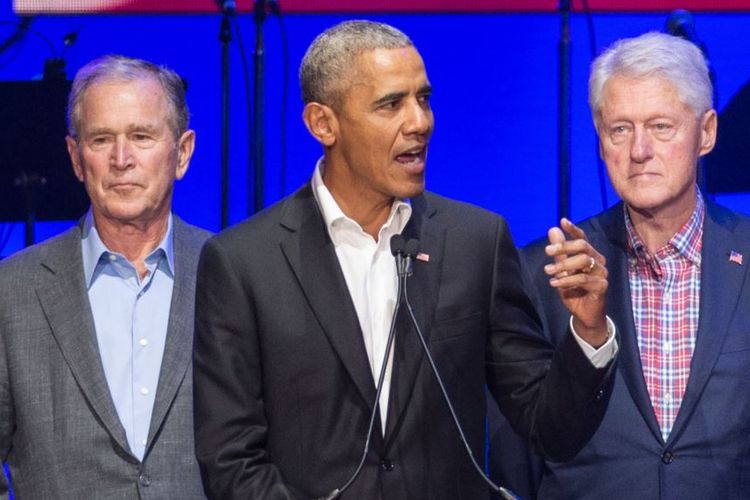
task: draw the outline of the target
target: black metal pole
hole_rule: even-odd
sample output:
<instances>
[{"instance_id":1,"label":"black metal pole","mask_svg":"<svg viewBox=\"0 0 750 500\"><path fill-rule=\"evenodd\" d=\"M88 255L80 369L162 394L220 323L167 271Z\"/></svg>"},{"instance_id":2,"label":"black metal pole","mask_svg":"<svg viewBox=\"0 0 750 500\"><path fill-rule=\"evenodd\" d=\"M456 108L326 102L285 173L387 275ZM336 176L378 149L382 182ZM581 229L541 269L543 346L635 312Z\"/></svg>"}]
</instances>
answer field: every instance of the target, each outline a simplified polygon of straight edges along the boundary
<instances>
[{"instance_id":1,"label":"black metal pole","mask_svg":"<svg viewBox=\"0 0 750 500\"><path fill-rule=\"evenodd\" d=\"M230 119L230 45L232 37L230 18L234 13L232 6L227 6L228 2L221 2L222 11L223 13L221 23L219 38L221 42L221 123L221 148L220 157L221 209L220 213L222 229L227 227L229 223L229 161L230 141L229 137Z\"/></svg>"},{"instance_id":2,"label":"black metal pole","mask_svg":"<svg viewBox=\"0 0 750 500\"><path fill-rule=\"evenodd\" d=\"M560 30L559 53L558 136L558 220L563 217L569 218L570 212L571 173L570 171L571 159L571 75L570 0L560 0L559 7L561 23Z\"/></svg>"},{"instance_id":3,"label":"black metal pole","mask_svg":"<svg viewBox=\"0 0 750 500\"><path fill-rule=\"evenodd\" d=\"M254 17L256 28L256 39L254 55L254 135L253 176L248 171L248 179L253 181L254 193L252 206L249 206L249 213L258 213L264 206L264 79L264 48L263 27L267 14L265 0L256 0L254 4Z\"/></svg>"}]
</instances>

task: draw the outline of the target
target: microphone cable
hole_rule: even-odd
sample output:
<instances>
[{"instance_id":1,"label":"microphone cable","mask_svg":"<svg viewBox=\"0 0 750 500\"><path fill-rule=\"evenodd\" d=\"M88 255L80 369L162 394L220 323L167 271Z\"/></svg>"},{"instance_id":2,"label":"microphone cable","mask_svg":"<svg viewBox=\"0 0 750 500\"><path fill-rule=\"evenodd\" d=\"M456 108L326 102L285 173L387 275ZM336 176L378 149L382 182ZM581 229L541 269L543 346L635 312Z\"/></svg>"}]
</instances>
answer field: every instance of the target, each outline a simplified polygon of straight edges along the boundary
<instances>
[{"instance_id":1,"label":"microphone cable","mask_svg":"<svg viewBox=\"0 0 750 500\"><path fill-rule=\"evenodd\" d=\"M370 446L375 417L379 409L379 401L383 386L385 372L389 361L396 330L396 325L400 303L405 292L404 251L404 238L399 234L392 236L390 242L392 254L396 257L397 262L398 280L396 306L393 313L385 350L384 359L379 374L374 403L369 422L365 443L360 461L356 469L343 486L336 488L328 494L317 499L319 500L333 500L339 497L345 490L349 488L359 474L364 465Z\"/></svg>"},{"instance_id":2,"label":"microphone cable","mask_svg":"<svg viewBox=\"0 0 750 500\"><path fill-rule=\"evenodd\" d=\"M498 494L505 500L522 500L506 488L496 485L484 472L476 461L466 438L451 401L448 395L443 382L415 316L409 300L406 284L407 278L411 273L404 273L403 280L403 297L411 322L415 329L422 347L424 351L441 390L444 399L447 405L466 451L474 467L488 485L489 485L493 492ZM409 266L418 246L418 241L415 239L410 239L406 245L407 251L414 249L411 253L406 254L407 267Z\"/></svg>"}]
</instances>

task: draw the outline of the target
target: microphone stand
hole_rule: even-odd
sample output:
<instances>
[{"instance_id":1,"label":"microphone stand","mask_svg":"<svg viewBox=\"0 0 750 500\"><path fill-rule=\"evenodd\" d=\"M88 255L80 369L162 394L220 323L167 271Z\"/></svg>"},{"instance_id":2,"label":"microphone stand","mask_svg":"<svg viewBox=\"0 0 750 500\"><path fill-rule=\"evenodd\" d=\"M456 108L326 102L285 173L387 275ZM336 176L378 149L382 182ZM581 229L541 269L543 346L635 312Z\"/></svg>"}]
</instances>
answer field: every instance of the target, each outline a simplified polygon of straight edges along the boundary
<instances>
[{"instance_id":1,"label":"microphone stand","mask_svg":"<svg viewBox=\"0 0 750 500\"><path fill-rule=\"evenodd\" d=\"M379 404L384 382L384 378L395 336L398 314L405 289L406 276L410 269L409 258L404 251L404 238L398 234L391 237L391 250L396 260L398 281L396 305L393 313L383 361L379 374L374 402L362 455L361 459L356 469L343 486L336 488L326 495L315 500L336 500L347 489L351 486L363 467L369 450L373 428L376 416L379 412Z\"/></svg>"},{"instance_id":2,"label":"microphone stand","mask_svg":"<svg viewBox=\"0 0 750 500\"><path fill-rule=\"evenodd\" d=\"M263 120L264 114L264 44L263 25L267 16L265 0L254 0L254 18L256 29L256 39L254 56L254 139L253 172L248 172L248 183L252 182L254 186L253 204L249 208L249 213L254 214L261 210L264 204L264 124ZM248 193L252 192L248 188Z\"/></svg>"},{"instance_id":3,"label":"microphone stand","mask_svg":"<svg viewBox=\"0 0 750 500\"><path fill-rule=\"evenodd\" d=\"M570 217L571 166L571 93L570 89L571 83L570 16L571 5L570 0L559 0L559 10L561 18L559 49L558 129L558 221L563 217Z\"/></svg>"},{"instance_id":4,"label":"microphone stand","mask_svg":"<svg viewBox=\"0 0 750 500\"><path fill-rule=\"evenodd\" d=\"M230 99L230 58L229 45L232 39L230 19L236 12L236 3L231 0L216 0L223 14L220 27L219 38L221 45L221 138L220 161L220 182L221 196L220 223L222 229L227 227L229 223L229 157Z\"/></svg>"}]
</instances>

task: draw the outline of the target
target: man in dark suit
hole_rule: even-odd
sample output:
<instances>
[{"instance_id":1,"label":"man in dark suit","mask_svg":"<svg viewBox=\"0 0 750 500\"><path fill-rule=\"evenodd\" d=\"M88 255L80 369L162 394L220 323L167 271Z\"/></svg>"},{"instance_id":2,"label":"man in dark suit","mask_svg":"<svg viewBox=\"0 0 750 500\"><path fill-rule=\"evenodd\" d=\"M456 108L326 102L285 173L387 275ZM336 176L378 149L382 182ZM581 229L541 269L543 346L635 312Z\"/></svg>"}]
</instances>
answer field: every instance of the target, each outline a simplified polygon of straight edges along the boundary
<instances>
[{"instance_id":1,"label":"man in dark suit","mask_svg":"<svg viewBox=\"0 0 750 500\"><path fill-rule=\"evenodd\" d=\"M0 263L0 452L16 499L204 499L193 443L191 354L196 271L200 249L208 234L170 214L173 183L185 174L193 152L195 136L189 125L182 80L172 71L141 60L109 55L86 64L76 75L70 96L68 149L76 177L84 184L92 205L81 223L55 238L22 251ZM0 496L8 498L10 482L2 475Z\"/></svg>"},{"instance_id":2,"label":"man in dark suit","mask_svg":"<svg viewBox=\"0 0 750 500\"><path fill-rule=\"evenodd\" d=\"M300 69L306 126L325 149L309 184L270 209L210 240L202 253L198 279L195 358L196 448L207 493L213 499L277 499L322 497L340 489L342 499L487 499L490 491L468 457L415 328L398 302L396 265L388 244L393 234L418 239L419 247L406 289L416 317L479 468L483 462L485 427L485 381L513 423L545 454L558 460L572 457L595 428L606 404L607 369L616 350L603 310L607 281L601 259L572 224L564 227L574 238L568 242L558 229L549 252L560 260L550 268L555 286L565 290L578 340L571 334L556 352L543 339L538 315L521 286L521 269L505 221L497 215L423 191L425 158L434 120L429 101L431 88L420 56L406 35L384 24L356 21L339 24L319 36L308 49ZM387 340L392 316L397 309L395 348L389 353Z\"/></svg>"},{"instance_id":3,"label":"man in dark suit","mask_svg":"<svg viewBox=\"0 0 750 500\"><path fill-rule=\"evenodd\" d=\"M750 371L750 307L750 283L747 276L747 257L750 253L750 220L704 199L696 185L698 159L714 147L718 118L712 107L712 87L703 54L691 43L665 34L651 33L617 42L594 61L589 84L589 100L610 180L623 202L582 223L591 243L606 256L610 283L607 311L617 324L621 348L611 400L602 424L575 460L565 464L545 463L539 498L562 499L714 499L747 498L750 479L750 398L745 382ZM546 277L538 273L533 279L545 305L546 320L556 342L561 342L565 334L558 323L566 311L558 298L546 290ZM526 250L531 271L545 258L542 241Z\"/></svg>"}]
</instances>

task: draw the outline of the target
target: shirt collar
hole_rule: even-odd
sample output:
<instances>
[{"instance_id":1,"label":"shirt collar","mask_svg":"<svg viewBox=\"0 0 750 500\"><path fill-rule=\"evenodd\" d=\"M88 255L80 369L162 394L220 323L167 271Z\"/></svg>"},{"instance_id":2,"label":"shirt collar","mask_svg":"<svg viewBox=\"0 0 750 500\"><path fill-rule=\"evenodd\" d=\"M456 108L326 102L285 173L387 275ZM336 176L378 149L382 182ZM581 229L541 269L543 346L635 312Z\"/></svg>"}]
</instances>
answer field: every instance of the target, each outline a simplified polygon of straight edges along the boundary
<instances>
[{"instance_id":1,"label":"shirt collar","mask_svg":"<svg viewBox=\"0 0 750 500\"><path fill-rule=\"evenodd\" d=\"M98 274L97 267L103 255L112 254L122 255L109 250L101 239L94 223L93 213L90 209L85 216L83 227L82 252L82 258L85 281L87 288L91 285L93 278ZM167 231L158 246L147 256L146 260L155 258L159 255L165 255L169 271L174 277L174 253L173 230L173 217L170 211L168 219Z\"/></svg>"},{"instance_id":2,"label":"shirt collar","mask_svg":"<svg viewBox=\"0 0 750 500\"><path fill-rule=\"evenodd\" d=\"M324 159L322 156L316 164L311 183L314 197L320 210L330 237L335 245L339 243L337 236L338 232L334 230L334 226L341 221L348 221L353 224L363 232L360 225L355 221L345 215L329 190L325 185L322 177L324 166ZM393 234L397 234L401 233L411 217L412 208L408 200L396 199L391 207L391 211L387 220L382 228L390 228L389 233Z\"/></svg>"},{"instance_id":3,"label":"shirt collar","mask_svg":"<svg viewBox=\"0 0 750 500\"><path fill-rule=\"evenodd\" d=\"M701 255L703 228L703 223L705 215L705 204L700 191L696 185L696 206L691 216L678 232L674 234L665 247L657 251L657 254L662 252L662 250L671 247L678 253L694 264L699 266L701 262ZM633 226L626 206L624 204L624 212L629 251L639 258L648 254L646 247Z\"/></svg>"}]
</instances>

